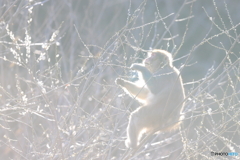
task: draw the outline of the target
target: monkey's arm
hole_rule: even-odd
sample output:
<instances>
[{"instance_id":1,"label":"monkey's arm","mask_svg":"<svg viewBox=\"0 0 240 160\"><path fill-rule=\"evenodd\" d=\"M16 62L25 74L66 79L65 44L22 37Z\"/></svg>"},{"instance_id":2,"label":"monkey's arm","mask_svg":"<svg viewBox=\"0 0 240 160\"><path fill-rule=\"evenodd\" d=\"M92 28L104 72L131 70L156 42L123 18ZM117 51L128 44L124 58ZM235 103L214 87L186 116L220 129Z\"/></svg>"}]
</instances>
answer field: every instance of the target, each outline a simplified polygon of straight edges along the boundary
<instances>
[{"instance_id":1,"label":"monkey's arm","mask_svg":"<svg viewBox=\"0 0 240 160\"><path fill-rule=\"evenodd\" d=\"M119 78L117 78L115 82L117 83L115 84L117 84L123 88L130 94L134 96L136 96L136 98L143 100L145 100L147 97L149 92L147 88L139 86L132 82Z\"/></svg>"},{"instance_id":2,"label":"monkey's arm","mask_svg":"<svg viewBox=\"0 0 240 160\"><path fill-rule=\"evenodd\" d=\"M152 77L152 73L144 66L140 64L135 64L137 63L131 65L133 66L129 67L133 70L136 70L141 72L143 76L144 81L146 82Z\"/></svg>"},{"instance_id":3,"label":"monkey's arm","mask_svg":"<svg viewBox=\"0 0 240 160\"><path fill-rule=\"evenodd\" d=\"M144 66L140 64L133 64L131 67L131 69L135 70L140 71L146 84L149 89L153 94L157 94L159 90L160 89L156 88L155 84L158 83L156 79L157 78L154 78L152 73Z\"/></svg>"}]
</instances>

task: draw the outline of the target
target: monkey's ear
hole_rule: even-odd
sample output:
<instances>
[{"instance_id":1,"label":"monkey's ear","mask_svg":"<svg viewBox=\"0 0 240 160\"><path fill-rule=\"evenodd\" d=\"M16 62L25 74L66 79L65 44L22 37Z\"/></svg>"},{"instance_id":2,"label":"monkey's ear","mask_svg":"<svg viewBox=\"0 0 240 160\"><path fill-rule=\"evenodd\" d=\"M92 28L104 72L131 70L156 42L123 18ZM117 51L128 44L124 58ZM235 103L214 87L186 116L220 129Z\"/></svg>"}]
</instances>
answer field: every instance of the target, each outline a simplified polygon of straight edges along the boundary
<instances>
[{"instance_id":1,"label":"monkey's ear","mask_svg":"<svg viewBox=\"0 0 240 160\"><path fill-rule=\"evenodd\" d=\"M125 139L125 146L128 148L133 149L137 147L137 145L135 144L131 144L128 138L126 141Z\"/></svg>"}]
</instances>

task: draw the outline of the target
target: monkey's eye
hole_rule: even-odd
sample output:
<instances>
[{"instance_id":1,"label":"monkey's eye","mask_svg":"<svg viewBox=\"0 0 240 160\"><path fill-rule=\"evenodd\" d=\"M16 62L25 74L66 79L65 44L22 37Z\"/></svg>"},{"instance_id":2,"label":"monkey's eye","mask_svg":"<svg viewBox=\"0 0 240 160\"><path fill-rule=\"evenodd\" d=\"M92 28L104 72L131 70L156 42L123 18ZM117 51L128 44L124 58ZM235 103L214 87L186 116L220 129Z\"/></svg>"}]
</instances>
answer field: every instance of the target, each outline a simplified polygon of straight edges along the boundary
<instances>
[{"instance_id":1,"label":"monkey's eye","mask_svg":"<svg viewBox=\"0 0 240 160\"><path fill-rule=\"evenodd\" d=\"M150 58L154 58L156 55L156 53L152 52L148 52L148 57Z\"/></svg>"},{"instance_id":2,"label":"monkey's eye","mask_svg":"<svg viewBox=\"0 0 240 160\"><path fill-rule=\"evenodd\" d=\"M148 52L148 57L155 57L156 55L156 53L150 52Z\"/></svg>"},{"instance_id":3,"label":"monkey's eye","mask_svg":"<svg viewBox=\"0 0 240 160\"><path fill-rule=\"evenodd\" d=\"M151 53L151 57L155 57L156 55L156 53Z\"/></svg>"},{"instance_id":4,"label":"monkey's eye","mask_svg":"<svg viewBox=\"0 0 240 160\"><path fill-rule=\"evenodd\" d=\"M147 53L148 57L151 57L152 52L149 52Z\"/></svg>"}]
</instances>

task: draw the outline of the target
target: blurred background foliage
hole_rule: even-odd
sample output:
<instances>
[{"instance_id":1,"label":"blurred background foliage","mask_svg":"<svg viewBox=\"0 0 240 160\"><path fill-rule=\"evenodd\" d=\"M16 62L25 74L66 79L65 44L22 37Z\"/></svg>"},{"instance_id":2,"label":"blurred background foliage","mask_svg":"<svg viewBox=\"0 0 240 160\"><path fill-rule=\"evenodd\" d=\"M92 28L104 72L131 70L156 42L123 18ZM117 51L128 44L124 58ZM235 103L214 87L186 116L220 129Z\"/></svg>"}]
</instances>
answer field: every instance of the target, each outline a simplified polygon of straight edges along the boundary
<instances>
[{"instance_id":1,"label":"blurred background foliage","mask_svg":"<svg viewBox=\"0 0 240 160\"><path fill-rule=\"evenodd\" d=\"M217 158L209 156L211 151L222 152L240 151L239 128L239 98L240 82L239 56L239 36L240 28L238 0L226 0L220 1L210 0L177 0L173 1L161 0L117 0L113 1L103 0L0 0L0 74L0 143L1 159L124 159L172 159L168 155L174 155L174 159L206 159ZM161 141L156 145L146 146L132 154L124 147L125 133L129 115L139 104L133 100L115 85L114 80L118 77L135 80L137 74L128 68L132 63L141 62L146 55L144 51L156 48L163 49L172 53L175 59L174 64L181 72L187 95L185 111L186 119L180 133L162 134L153 137L152 142ZM166 137L176 140L168 142Z\"/></svg>"}]
</instances>

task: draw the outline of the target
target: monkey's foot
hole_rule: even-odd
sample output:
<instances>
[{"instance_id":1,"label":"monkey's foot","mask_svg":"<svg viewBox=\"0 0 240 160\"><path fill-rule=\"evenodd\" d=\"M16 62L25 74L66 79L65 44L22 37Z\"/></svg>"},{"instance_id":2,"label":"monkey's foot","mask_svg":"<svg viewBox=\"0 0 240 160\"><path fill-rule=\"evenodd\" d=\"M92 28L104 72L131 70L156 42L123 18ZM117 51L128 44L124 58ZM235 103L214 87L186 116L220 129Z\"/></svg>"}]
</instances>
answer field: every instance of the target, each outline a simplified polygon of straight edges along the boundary
<instances>
[{"instance_id":1,"label":"monkey's foot","mask_svg":"<svg viewBox=\"0 0 240 160\"><path fill-rule=\"evenodd\" d=\"M137 147L137 144L135 143L130 142L130 140L128 138L126 141L125 139L125 144L127 148L131 148L132 149Z\"/></svg>"}]
</instances>

